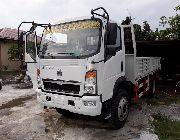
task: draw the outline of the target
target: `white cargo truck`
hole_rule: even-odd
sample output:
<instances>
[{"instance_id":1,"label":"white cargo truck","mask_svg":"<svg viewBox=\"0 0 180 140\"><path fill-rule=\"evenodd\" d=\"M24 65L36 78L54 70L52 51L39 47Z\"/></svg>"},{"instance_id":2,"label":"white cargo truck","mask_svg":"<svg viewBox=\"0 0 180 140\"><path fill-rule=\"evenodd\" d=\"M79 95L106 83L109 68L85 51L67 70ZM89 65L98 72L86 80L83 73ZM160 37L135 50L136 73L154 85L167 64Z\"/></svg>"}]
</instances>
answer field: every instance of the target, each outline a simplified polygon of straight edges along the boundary
<instances>
[{"instance_id":1,"label":"white cargo truck","mask_svg":"<svg viewBox=\"0 0 180 140\"><path fill-rule=\"evenodd\" d=\"M37 99L39 103L46 107L54 107L58 112L63 113L71 112L81 114L92 116L102 115L106 119L108 119L111 126L115 129L117 129L123 126L128 116L129 111L129 107L132 101L136 101L145 94L153 94L155 90L155 82L157 74L161 67L160 58L156 57L136 57L136 44L133 25L121 25L109 19L109 15L104 8L100 7L91 11L92 16L88 18L75 19L58 23L54 25L48 24L39 24L32 22L22 22L25 23L33 23L30 31L21 34L20 38L25 34L25 60L27 64L27 72L36 86ZM44 27L44 31L42 35L42 39L39 49L37 46L37 38L35 34L35 28L39 26ZM27 40L31 33L33 37L34 35L35 45ZM37 71L37 75L33 76L34 71Z\"/></svg>"}]
</instances>

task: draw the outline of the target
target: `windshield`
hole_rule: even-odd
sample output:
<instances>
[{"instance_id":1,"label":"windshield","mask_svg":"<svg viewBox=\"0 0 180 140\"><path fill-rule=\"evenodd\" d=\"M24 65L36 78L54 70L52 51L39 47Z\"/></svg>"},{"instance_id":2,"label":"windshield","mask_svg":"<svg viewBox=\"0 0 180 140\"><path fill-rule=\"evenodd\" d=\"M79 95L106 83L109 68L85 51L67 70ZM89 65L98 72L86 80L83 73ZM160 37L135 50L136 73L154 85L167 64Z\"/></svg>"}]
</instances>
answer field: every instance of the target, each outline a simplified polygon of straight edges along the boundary
<instances>
[{"instance_id":1,"label":"windshield","mask_svg":"<svg viewBox=\"0 0 180 140\"><path fill-rule=\"evenodd\" d=\"M99 36L100 30L100 22L96 20L86 20L82 21L79 21L62 24L51 26L51 29L48 29L44 31L43 40L42 39L41 50L41 55L49 57L50 56L55 58L60 57L75 57L88 56L97 53L97 52L99 48L99 42L100 34Z\"/></svg>"}]
</instances>

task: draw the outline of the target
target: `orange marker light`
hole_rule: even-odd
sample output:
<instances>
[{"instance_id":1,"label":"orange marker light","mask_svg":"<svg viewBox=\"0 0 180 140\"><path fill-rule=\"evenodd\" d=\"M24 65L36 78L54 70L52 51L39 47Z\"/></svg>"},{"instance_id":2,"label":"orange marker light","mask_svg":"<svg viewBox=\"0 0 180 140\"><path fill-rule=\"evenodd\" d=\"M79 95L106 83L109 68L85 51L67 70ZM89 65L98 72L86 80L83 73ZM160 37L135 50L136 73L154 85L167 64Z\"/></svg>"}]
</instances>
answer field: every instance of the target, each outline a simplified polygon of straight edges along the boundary
<instances>
[{"instance_id":1,"label":"orange marker light","mask_svg":"<svg viewBox=\"0 0 180 140\"><path fill-rule=\"evenodd\" d=\"M91 71L85 74L87 75L84 77L88 78L92 78L96 77L96 71Z\"/></svg>"}]
</instances>

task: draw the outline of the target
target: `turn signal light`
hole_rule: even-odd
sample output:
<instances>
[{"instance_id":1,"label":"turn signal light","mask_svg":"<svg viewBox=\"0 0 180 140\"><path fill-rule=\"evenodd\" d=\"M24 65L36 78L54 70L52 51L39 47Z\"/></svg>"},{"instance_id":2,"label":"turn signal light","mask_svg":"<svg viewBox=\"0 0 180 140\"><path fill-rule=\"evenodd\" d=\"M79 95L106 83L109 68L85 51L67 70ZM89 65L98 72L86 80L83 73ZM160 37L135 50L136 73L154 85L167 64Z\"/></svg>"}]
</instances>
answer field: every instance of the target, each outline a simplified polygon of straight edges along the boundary
<instances>
[{"instance_id":1,"label":"turn signal light","mask_svg":"<svg viewBox=\"0 0 180 140\"><path fill-rule=\"evenodd\" d=\"M87 72L85 77L88 78L95 78L96 76L96 71L90 71L88 72Z\"/></svg>"}]
</instances>

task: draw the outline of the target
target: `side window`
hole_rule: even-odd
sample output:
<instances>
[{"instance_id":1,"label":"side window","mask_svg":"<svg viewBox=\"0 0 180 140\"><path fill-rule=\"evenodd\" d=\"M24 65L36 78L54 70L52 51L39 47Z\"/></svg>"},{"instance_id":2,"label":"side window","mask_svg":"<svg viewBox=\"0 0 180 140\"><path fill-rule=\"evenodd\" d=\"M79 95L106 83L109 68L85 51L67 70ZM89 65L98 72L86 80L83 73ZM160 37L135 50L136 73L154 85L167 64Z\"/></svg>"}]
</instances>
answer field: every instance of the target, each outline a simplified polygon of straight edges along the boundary
<instances>
[{"instance_id":1,"label":"side window","mask_svg":"<svg viewBox=\"0 0 180 140\"><path fill-rule=\"evenodd\" d=\"M115 48L116 46L117 50L117 51L122 50L121 37L121 30L119 26L117 29L117 33L116 44L114 45L107 45L108 48L113 47Z\"/></svg>"}]
</instances>

